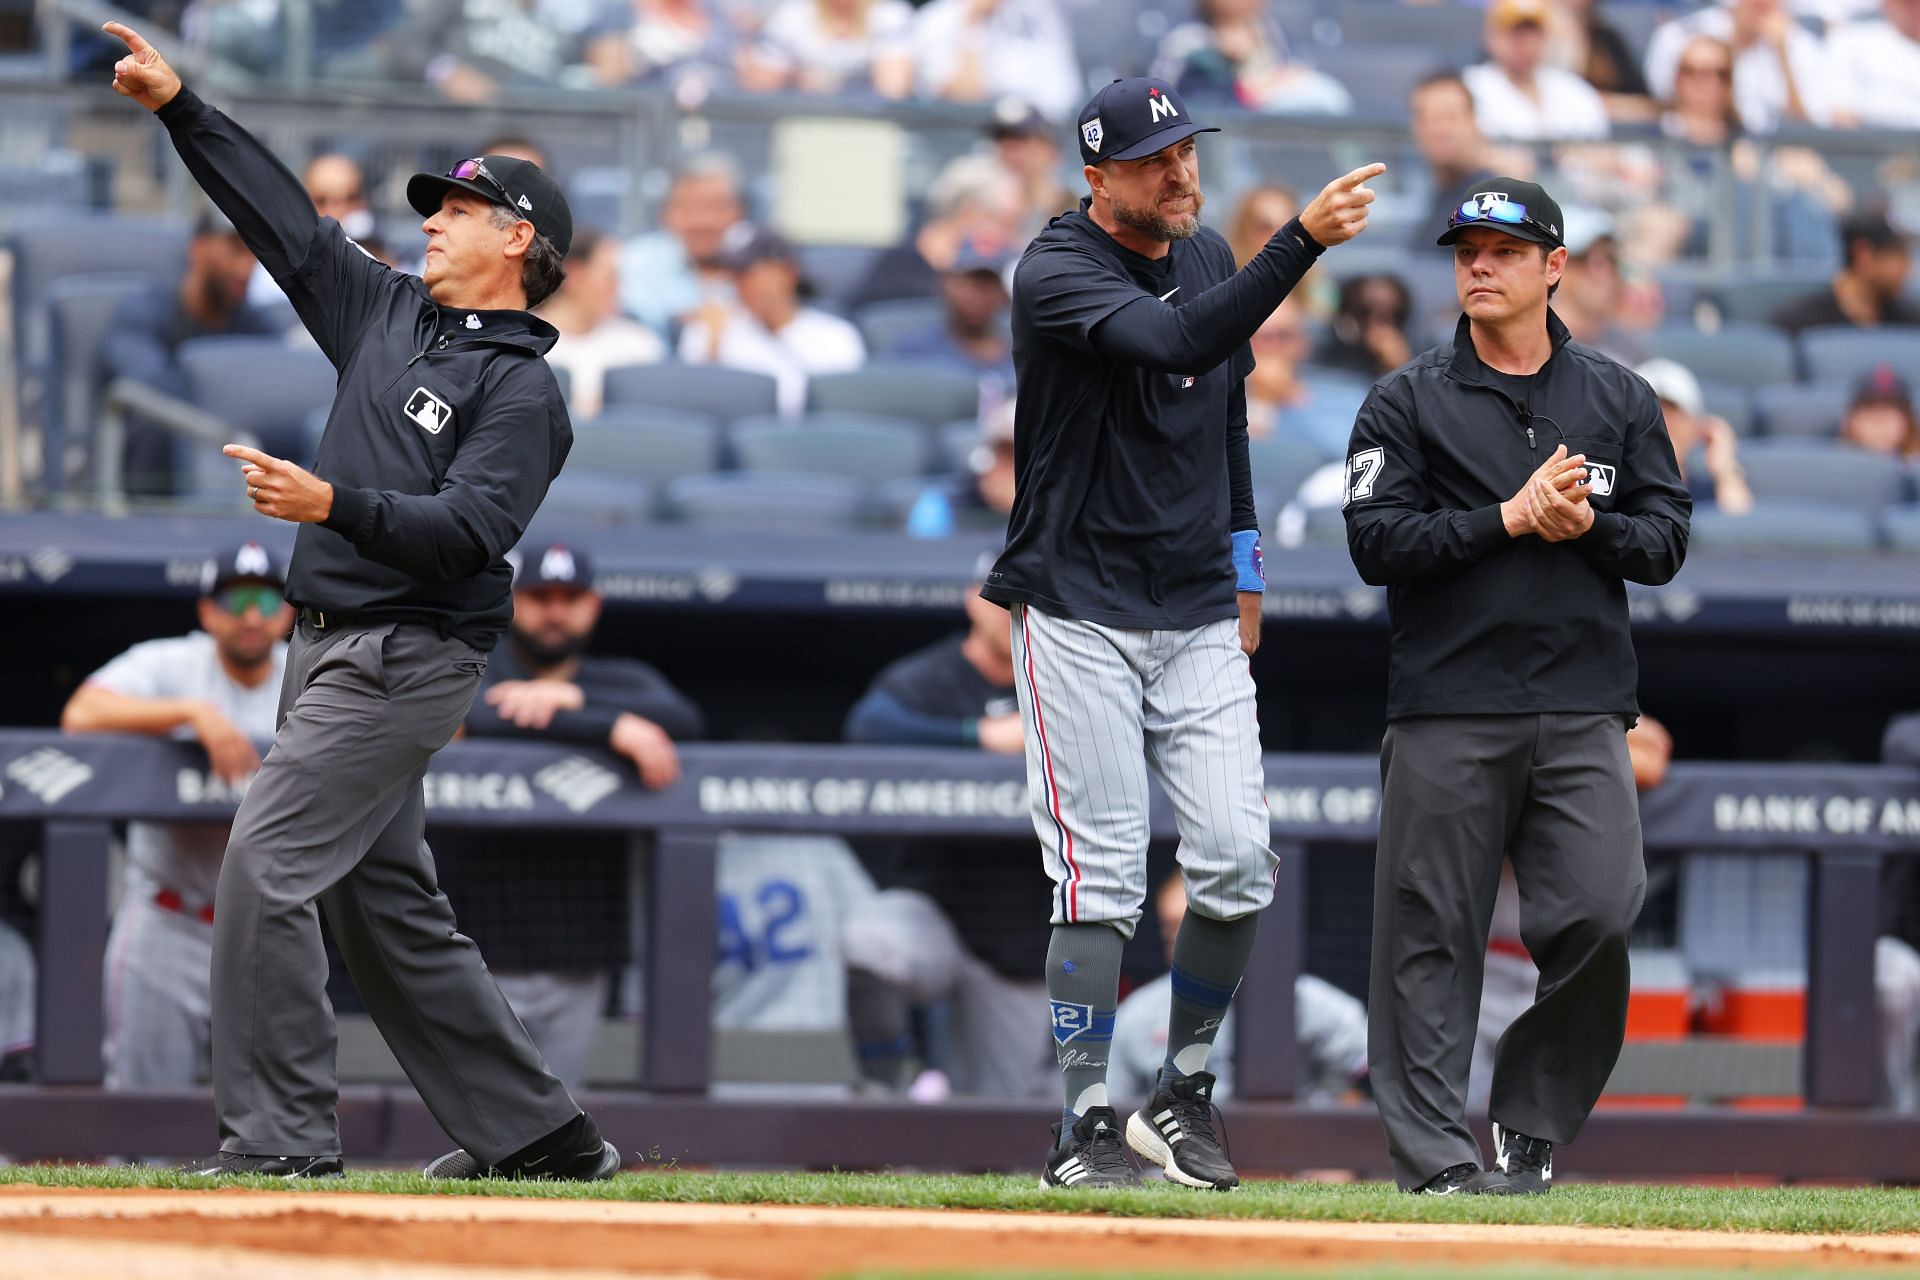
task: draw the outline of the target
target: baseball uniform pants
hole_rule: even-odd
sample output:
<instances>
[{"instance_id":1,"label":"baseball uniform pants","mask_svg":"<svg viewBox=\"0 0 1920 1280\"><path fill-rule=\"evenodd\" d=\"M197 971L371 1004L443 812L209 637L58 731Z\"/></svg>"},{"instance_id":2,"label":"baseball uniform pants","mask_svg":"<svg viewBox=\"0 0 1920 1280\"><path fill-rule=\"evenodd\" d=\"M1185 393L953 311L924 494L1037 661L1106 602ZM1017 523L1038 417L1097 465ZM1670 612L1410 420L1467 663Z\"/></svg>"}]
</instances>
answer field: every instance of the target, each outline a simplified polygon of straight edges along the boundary
<instances>
[{"instance_id":1,"label":"baseball uniform pants","mask_svg":"<svg viewBox=\"0 0 1920 1280\"><path fill-rule=\"evenodd\" d=\"M115 914L107 943L104 970L105 1038L103 1048L106 1087L113 1090L187 1088L199 1082L209 1056L210 984L213 926L188 913L163 909L152 901L151 893L129 893Z\"/></svg>"},{"instance_id":2,"label":"baseball uniform pants","mask_svg":"<svg viewBox=\"0 0 1920 1280\"><path fill-rule=\"evenodd\" d=\"M1399 1186L1410 1191L1454 1164L1482 1161L1465 1119L1465 1095L1483 984L1483 965L1504 854L1511 859L1519 892L1521 937L1540 972L1534 1002L1507 1028L1494 1053L1488 1113L1503 1127L1561 1144L1573 1141L1610 1076L1624 1039L1629 990L1628 935L1646 888L1638 802L1619 714L1518 714L1413 718L1389 724L1382 748L1382 794L1369 1006L1371 1079Z\"/></svg>"},{"instance_id":3,"label":"baseball uniform pants","mask_svg":"<svg viewBox=\"0 0 1920 1280\"><path fill-rule=\"evenodd\" d=\"M610 972L529 971L525 972L494 972L494 979L552 1073L573 1093L586 1085L593 1052L612 986Z\"/></svg>"},{"instance_id":4,"label":"baseball uniform pants","mask_svg":"<svg viewBox=\"0 0 1920 1280\"><path fill-rule=\"evenodd\" d=\"M1180 839L1178 853L1191 912L1228 921L1262 910L1272 898L1275 869L1250 666L1239 646L1237 619L1225 619L1189 629L1131 630L1050 615L1026 606L1013 606L1011 620L1016 689L1024 726L1028 777L1034 820L1053 887L1052 923L1108 923L1131 938L1145 902L1149 830L1149 767L1172 802Z\"/></svg>"},{"instance_id":5,"label":"baseball uniform pants","mask_svg":"<svg viewBox=\"0 0 1920 1280\"><path fill-rule=\"evenodd\" d=\"M436 1120L457 1143L485 1163L497 1161L568 1122L579 1110L559 1080L550 1073L468 938L460 935L425 842L423 781L429 760L462 723L485 667L484 653L416 623L350 625L318 631L302 620L290 647L276 740L238 811L224 859L216 900L213 958L213 1078L223 1151L259 1155L338 1155L334 1018L324 990L328 971L315 907L325 909L334 938L373 1020Z\"/></svg>"}]
</instances>

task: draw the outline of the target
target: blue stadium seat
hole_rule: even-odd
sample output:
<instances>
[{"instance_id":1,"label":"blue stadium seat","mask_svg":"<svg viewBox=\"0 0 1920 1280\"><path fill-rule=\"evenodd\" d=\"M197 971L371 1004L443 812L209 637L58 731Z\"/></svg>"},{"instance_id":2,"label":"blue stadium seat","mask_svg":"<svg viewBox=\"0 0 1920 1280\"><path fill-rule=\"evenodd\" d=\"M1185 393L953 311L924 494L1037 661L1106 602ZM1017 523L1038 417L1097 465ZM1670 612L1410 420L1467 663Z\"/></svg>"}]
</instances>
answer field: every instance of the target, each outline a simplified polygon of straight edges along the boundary
<instances>
[{"instance_id":1,"label":"blue stadium seat","mask_svg":"<svg viewBox=\"0 0 1920 1280\"><path fill-rule=\"evenodd\" d=\"M607 371L604 384L604 407L639 406L690 411L727 423L746 417L773 413L776 409L776 382L768 375L714 365L667 362L657 364L615 367Z\"/></svg>"},{"instance_id":2,"label":"blue stadium seat","mask_svg":"<svg viewBox=\"0 0 1920 1280\"><path fill-rule=\"evenodd\" d=\"M332 404L337 378L335 368L315 346L293 346L279 337L218 337L194 338L180 345L179 359L188 381L190 401L236 431L255 437L263 450L278 457L299 458L308 449L308 417ZM186 495L227 497L236 492L238 465L214 451L181 439L175 449L178 490Z\"/></svg>"},{"instance_id":3,"label":"blue stadium seat","mask_svg":"<svg viewBox=\"0 0 1920 1280\"><path fill-rule=\"evenodd\" d=\"M633 476L573 472L570 467L553 481L541 506L542 515L567 515L610 526L645 519L655 506L654 490L645 480Z\"/></svg>"},{"instance_id":4,"label":"blue stadium seat","mask_svg":"<svg viewBox=\"0 0 1920 1280\"><path fill-rule=\"evenodd\" d=\"M1693 551L1795 551L1848 552L1873 550L1878 544L1877 520L1872 513L1852 506L1819 502L1757 500L1754 509L1746 515L1732 515L1713 509L1697 511L1692 518L1689 546Z\"/></svg>"},{"instance_id":5,"label":"blue stadium seat","mask_svg":"<svg viewBox=\"0 0 1920 1280\"><path fill-rule=\"evenodd\" d=\"M1752 324L1729 324L1710 334L1688 327L1665 327L1651 336L1648 348L1687 367L1701 382L1715 382L1749 391L1764 385L1794 381L1797 364L1794 345L1786 335L1767 326Z\"/></svg>"},{"instance_id":6,"label":"blue stadium seat","mask_svg":"<svg viewBox=\"0 0 1920 1280\"><path fill-rule=\"evenodd\" d=\"M965 418L944 425L936 432L936 445L939 465L954 472L966 472L971 470L971 461L975 450L982 442L981 424L974 418Z\"/></svg>"},{"instance_id":7,"label":"blue stadium seat","mask_svg":"<svg viewBox=\"0 0 1920 1280\"><path fill-rule=\"evenodd\" d=\"M1761 388L1754 397L1758 433L1771 438L1810 438L1831 440L1836 437L1851 397L1849 388L1837 384L1818 383Z\"/></svg>"},{"instance_id":8,"label":"blue stadium seat","mask_svg":"<svg viewBox=\"0 0 1920 1280\"><path fill-rule=\"evenodd\" d=\"M144 276L123 273L71 277L52 282L43 296L49 323L49 371L45 388L43 423L49 489L57 491L85 481L101 389L100 349L121 302L148 284Z\"/></svg>"},{"instance_id":9,"label":"blue stadium seat","mask_svg":"<svg viewBox=\"0 0 1920 1280\"><path fill-rule=\"evenodd\" d=\"M26 369L38 370L45 361L49 336L44 306L46 290L53 282L70 276L118 273L173 280L183 272L189 228L177 222L62 212L18 220L6 233L4 243L13 260L12 296L16 348Z\"/></svg>"},{"instance_id":10,"label":"blue stadium seat","mask_svg":"<svg viewBox=\"0 0 1920 1280\"><path fill-rule=\"evenodd\" d=\"M1744 388L1708 380L1701 380L1702 399L1706 411L1727 421L1737 435L1745 437L1754 433L1753 396Z\"/></svg>"},{"instance_id":11,"label":"blue stadium seat","mask_svg":"<svg viewBox=\"0 0 1920 1280\"><path fill-rule=\"evenodd\" d=\"M1290 501L1305 480L1328 461L1314 444L1293 437L1272 436L1249 441L1248 449L1254 488L1277 495L1282 503Z\"/></svg>"},{"instance_id":12,"label":"blue stadium seat","mask_svg":"<svg viewBox=\"0 0 1920 1280\"><path fill-rule=\"evenodd\" d=\"M909 419L933 428L979 413L979 385L974 373L955 364L930 361L877 361L855 371L814 376L808 380L807 407L810 412L863 413Z\"/></svg>"},{"instance_id":13,"label":"blue stadium seat","mask_svg":"<svg viewBox=\"0 0 1920 1280\"><path fill-rule=\"evenodd\" d=\"M598 474L642 480L662 486L684 476L710 473L721 468L722 440L719 424L710 417L681 410L664 410L621 406L607 411L595 419L574 424L574 442L563 473Z\"/></svg>"},{"instance_id":14,"label":"blue stadium seat","mask_svg":"<svg viewBox=\"0 0 1920 1280\"><path fill-rule=\"evenodd\" d=\"M891 355L900 339L923 332L944 322L946 311L944 302L938 297L884 300L861 307L854 317L871 358Z\"/></svg>"},{"instance_id":15,"label":"blue stadium seat","mask_svg":"<svg viewBox=\"0 0 1920 1280\"><path fill-rule=\"evenodd\" d=\"M1339 27L1342 45L1421 45L1431 50L1432 68L1467 65L1479 61L1485 15L1483 6L1462 4L1412 5L1389 0L1341 0L1334 15ZM1306 31L1288 31L1290 39L1303 42Z\"/></svg>"},{"instance_id":16,"label":"blue stadium seat","mask_svg":"<svg viewBox=\"0 0 1920 1280\"><path fill-rule=\"evenodd\" d=\"M1358 44L1348 43L1333 47L1305 46L1311 63L1343 84L1352 96L1357 115L1405 120L1407 112L1407 97L1413 85L1432 72L1446 65L1446 53L1422 43L1399 42Z\"/></svg>"},{"instance_id":17,"label":"blue stadium seat","mask_svg":"<svg viewBox=\"0 0 1920 1280\"><path fill-rule=\"evenodd\" d=\"M1872 517L1887 507L1907 500L1909 481L1902 464L1894 458L1832 443L1790 439L1753 442L1741 451L1741 460L1757 503L1777 500L1823 502L1858 510Z\"/></svg>"},{"instance_id":18,"label":"blue stadium seat","mask_svg":"<svg viewBox=\"0 0 1920 1280\"><path fill-rule=\"evenodd\" d=\"M736 423L731 433L732 448L742 471L758 473L804 473L843 476L870 486L926 474L932 456L928 435L919 424L905 420L853 414L809 414L794 422L768 418L746 420Z\"/></svg>"},{"instance_id":19,"label":"blue stadium seat","mask_svg":"<svg viewBox=\"0 0 1920 1280\"><path fill-rule=\"evenodd\" d=\"M815 291L813 302L844 315L854 293L865 280L882 251L868 245L799 245L797 249L802 276Z\"/></svg>"},{"instance_id":20,"label":"blue stadium seat","mask_svg":"<svg viewBox=\"0 0 1920 1280\"><path fill-rule=\"evenodd\" d=\"M1804 331L1799 338L1808 381L1853 384L1879 364L1888 364L1909 378L1920 365L1920 327L1895 327L1872 329L1829 327Z\"/></svg>"},{"instance_id":21,"label":"blue stadium seat","mask_svg":"<svg viewBox=\"0 0 1920 1280\"><path fill-rule=\"evenodd\" d=\"M1785 305L1826 286L1829 278L1826 273L1795 272L1787 274L1767 274L1747 275L1713 285L1709 291L1724 323L1767 323L1775 312ZM1669 313L1675 311L1670 302Z\"/></svg>"},{"instance_id":22,"label":"blue stadium seat","mask_svg":"<svg viewBox=\"0 0 1920 1280\"><path fill-rule=\"evenodd\" d=\"M793 534L849 531L860 526L865 507L861 483L842 476L740 472L686 477L672 483L665 492L665 510L679 522L696 527Z\"/></svg>"},{"instance_id":23,"label":"blue stadium seat","mask_svg":"<svg viewBox=\"0 0 1920 1280\"><path fill-rule=\"evenodd\" d=\"M1908 505L1888 509L1882 516L1882 530L1888 546L1894 550L1912 554L1920 554L1920 505Z\"/></svg>"}]
</instances>

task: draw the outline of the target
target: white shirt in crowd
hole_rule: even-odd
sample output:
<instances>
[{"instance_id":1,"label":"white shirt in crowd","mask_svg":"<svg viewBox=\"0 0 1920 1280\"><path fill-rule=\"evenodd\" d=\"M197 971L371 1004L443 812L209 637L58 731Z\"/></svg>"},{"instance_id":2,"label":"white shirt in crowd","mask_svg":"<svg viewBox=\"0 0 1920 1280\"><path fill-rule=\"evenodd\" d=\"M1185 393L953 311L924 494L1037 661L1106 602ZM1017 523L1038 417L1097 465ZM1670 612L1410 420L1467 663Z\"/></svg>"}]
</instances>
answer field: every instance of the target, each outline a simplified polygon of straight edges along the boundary
<instances>
[{"instance_id":1,"label":"white shirt in crowd","mask_svg":"<svg viewBox=\"0 0 1920 1280\"><path fill-rule=\"evenodd\" d=\"M1085 91L1069 29L1054 0L1000 0L984 22L974 23L969 16L976 0L934 0L919 12L914 33L915 60L920 93L938 98L965 53L979 55L990 97L1018 97L1052 120L1067 120L1082 105Z\"/></svg>"},{"instance_id":2,"label":"white shirt in crowd","mask_svg":"<svg viewBox=\"0 0 1920 1280\"><path fill-rule=\"evenodd\" d=\"M1920 42L1907 37L1889 22L1881 19L1841 27L1828 41L1829 70L1834 88L1834 107L1848 111L1868 126L1920 129Z\"/></svg>"},{"instance_id":3,"label":"white shirt in crowd","mask_svg":"<svg viewBox=\"0 0 1920 1280\"><path fill-rule=\"evenodd\" d=\"M650 327L625 317L610 318L586 333L562 334L547 355L548 363L568 374L568 403L574 417L583 421L597 416L603 407L605 374L609 369L626 365L655 364L666 357L665 343Z\"/></svg>"},{"instance_id":4,"label":"white shirt in crowd","mask_svg":"<svg viewBox=\"0 0 1920 1280\"><path fill-rule=\"evenodd\" d=\"M776 379L778 409L783 416L796 417L805 410L807 380L810 375L851 371L865 363L865 349L857 329L847 321L812 307L802 307L787 325L775 334L737 303L728 307L716 353L708 324L697 316L683 328L678 356L688 363L709 363L767 374Z\"/></svg>"},{"instance_id":5,"label":"white shirt in crowd","mask_svg":"<svg viewBox=\"0 0 1920 1280\"><path fill-rule=\"evenodd\" d=\"M1608 136L1610 125L1603 100L1593 86L1573 72L1544 64L1534 72L1538 98L1528 95L1496 64L1484 63L1466 69L1461 75L1474 100L1476 118L1483 133L1489 138L1521 141L1543 139L1602 139Z\"/></svg>"},{"instance_id":6,"label":"white shirt in crowd","mask_svg":"<svg viewBox=\"0 0 1920 1280\"><path fill-rule=\"evenodd\" d=\"M288 645L275 643L268 677L251 689L236 683L221 666L213 637L198 631L181 637L158 639L136 644L88 678L114 693L141 698L191 699L209 703L257 744L272 741L277 728L278 708ZM130 896L168 889L180 895L191 912L213 902L230 823L163 823L129 822L126 845L128 860L127 891ZM191 731L181 726L174 737L191 740Z\"/></svg>"},{"instance_id":7,"label":"white shirt in crowd","mask_svg":"<svg viewBox=\"0 0 1920 1280\"><path fill-rule=\"evenodd\" d=\"M1788 104L1787 80L1778 54L1763 42L1735 52L1733 97L1744 128L1754 134L1772 133L1784 122ZM1726 7L1710 6L1657 27L1649 43L1644 70L1652 96L1661 101L1671 102L1678 64L1687 42L1703 34L1731 42L1733 19ZM1833 105L1831 87L1833 82L1822 40L1796 23L1790 27L1785 50L1801 100L1811 123L1825 125L1831 121Z\"/></svg>"},{"instance_id":8,"label":"white shirt in crowd","mask_svg":"<svg viewBox=\"0 0 1920 1280\"><path fill-rule=\"evenodd\" d=\"M773 12L761 34L760 55L790 67L806 67L853 87L861 87L876 60L910 50L913 9L903 0L877 0L867 9L865 34L847 38L827 30L821 20L821 8L816 0L787 0Z\"/></svg>"}]
</instances>

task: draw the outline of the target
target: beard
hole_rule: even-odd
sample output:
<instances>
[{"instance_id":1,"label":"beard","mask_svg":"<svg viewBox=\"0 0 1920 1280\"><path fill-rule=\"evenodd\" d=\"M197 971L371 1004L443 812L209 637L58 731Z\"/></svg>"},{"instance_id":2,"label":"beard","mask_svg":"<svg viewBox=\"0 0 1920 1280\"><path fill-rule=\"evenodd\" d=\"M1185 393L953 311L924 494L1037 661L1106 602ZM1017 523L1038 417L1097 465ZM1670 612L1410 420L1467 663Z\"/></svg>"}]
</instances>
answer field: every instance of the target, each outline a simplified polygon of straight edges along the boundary
<instances>
[{"instance_id":1,"label":"beard","mask_svg":"<svg viewBox=\"0 0 1920 1280\"><path fill-rule=\"evenodd\" d=\"M1193 212L1178 218L1170 219L1159 212L1160 201L1168 197L1158 197L1150 206L1135 206L1125 203L1116 195L1110 199L1114 219L1123 226L1163 242L1169 242L1190 239L1198 230L1201 224L1200 214L1204 204L1204 197L1196 187L1170 194L1174 197L1192 196Z\"/></svg>"},{"instance_id":2,"label":"beard","mask_svg":"<svg viewBox=\"0 0 1920 1280\"><path fill-rule=\"evenodd\" d=\"M516 626L510 628L511 638L520 655L536 670L546 670L560 665L580 655L587 648L588 637L584 635L538 635Z\"/></svg>"}]
</instances>

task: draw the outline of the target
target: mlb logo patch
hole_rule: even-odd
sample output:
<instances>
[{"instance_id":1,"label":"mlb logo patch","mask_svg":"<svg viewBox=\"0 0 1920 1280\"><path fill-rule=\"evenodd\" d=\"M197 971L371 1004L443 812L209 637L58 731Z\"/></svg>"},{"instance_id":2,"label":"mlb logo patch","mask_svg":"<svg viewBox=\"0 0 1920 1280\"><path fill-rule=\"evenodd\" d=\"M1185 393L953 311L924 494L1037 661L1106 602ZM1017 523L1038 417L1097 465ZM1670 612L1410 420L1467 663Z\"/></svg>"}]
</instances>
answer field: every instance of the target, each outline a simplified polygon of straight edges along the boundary
<instances>
[{"instance_id":1,"label":"mlb logo patch","mask_svg":"<svg viewBox=\"0 0 1920 1280\"><path fill-rule=\"evenodd\" d=\"M1100 151L1103 139L1103 128L1101 119L1097 117L1083 123L1081 127L1083 139L1089 150L1096 154Z\"/></svg>"},{"instance_id":2,"label":"mlb logo patch","mask_svg":"<svg viewBox=\"0 0 1920 1280\"><path fill-rule=\"evenodd\" d=\"M1591 496L1602 497L1611 496L1615 490L1616 470L1615 465L1592 462L1585 463L1588 474Z\"/></svg>"},{"instance_id":3,"label":"mlb logo patch","mask_svg":"<svg viewBox=\"0 0 1920 1280\"><path fill-rule=\"evenodd\" d=\"M406 417L431 435L438 435L452 419L452 412L446 402L424 387L416 387L407 400L403 411Z\"/></svg>"},{"instance_id":4,"label":"mlb logo patch","mask_svg":"<svg viewBox=\"0 0 1920 1280\"><path fill-rule=\"evenodd\" d=\"M1064 1044L1089 1031L1092 1027L1093 1015L1090 1005L1051 1000L1054 1039L1059 1044Z\"/></svg>"}]
</instances>

